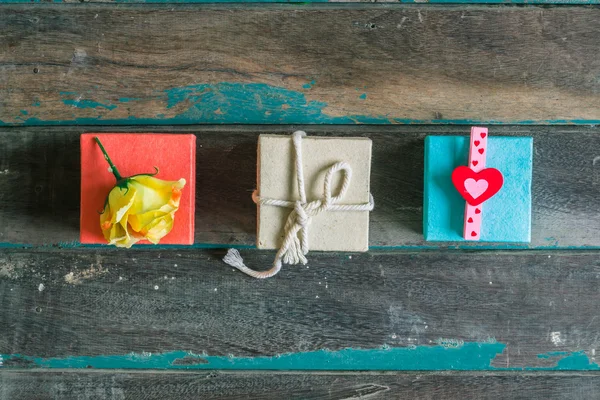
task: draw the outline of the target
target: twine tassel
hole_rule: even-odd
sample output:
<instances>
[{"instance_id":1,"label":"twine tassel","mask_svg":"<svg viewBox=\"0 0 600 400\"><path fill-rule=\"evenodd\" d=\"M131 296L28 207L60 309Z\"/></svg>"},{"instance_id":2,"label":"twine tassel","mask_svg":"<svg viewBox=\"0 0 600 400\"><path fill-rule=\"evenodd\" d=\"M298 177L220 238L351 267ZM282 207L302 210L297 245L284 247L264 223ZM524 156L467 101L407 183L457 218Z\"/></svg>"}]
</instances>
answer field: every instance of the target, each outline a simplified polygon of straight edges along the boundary
<instances>
[{"instance_id":1,"label":"twine tassel","mask_svg":"<svg viewBox=\"0 0 600 400\"><path fill-rule=\"evenodd\" d=\"M266 271L256 271L249 268L245 265L242 257L237 249L232 248L228 250L228 251L223 260L226 264L231 266L252 277L259 279L263 279L268 278L277 274L281 267L281 262L276 259L271 269Z\"/></svg>"}]
</instances>

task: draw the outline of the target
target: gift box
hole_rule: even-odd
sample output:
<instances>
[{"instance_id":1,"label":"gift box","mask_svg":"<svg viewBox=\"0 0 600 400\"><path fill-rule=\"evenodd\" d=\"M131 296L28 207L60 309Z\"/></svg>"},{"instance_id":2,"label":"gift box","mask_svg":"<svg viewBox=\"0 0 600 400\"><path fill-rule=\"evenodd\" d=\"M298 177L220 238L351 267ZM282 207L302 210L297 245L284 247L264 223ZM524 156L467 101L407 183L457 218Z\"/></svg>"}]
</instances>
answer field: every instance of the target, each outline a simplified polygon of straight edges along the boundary
<instances>
[{"instance_id":1,"label":"gift box","mask_svg":"<svg viewBox=\"0 0 600 400\"><path fill-rule=\"evenodd\" d=\"M479 241L498 242L515 242L528 243L531 239L531 195L533 144L532 138L524 137L492 137L487 138L487 167L499 170L503 174L504 182L500 191L482 205L483 211ZM465 212L465 201L453 185L451 177L453 170L460 165L468 165L470 137L442 136L430 136L425 139L423 230L426 241L463 241L463 227Z\"/></svg>"},{"instance_id":2,"label":"gift box","mask_svg":"<svg viewBox=\"0 0 600 400\"><path fill-rule=\"evenodd\" d=\"M304 137L301 141L302 154L301 158L307 202L324 199L325 177L328 169L334 164L344 161L352 168L351 180L345 194L336 204L369 204L370 197L371 140L367 138L322 137ZM258 161L257 194L262 199L277 199L294 202L300 200L295 162L293 140L291 136L268 135L260 135L258 147ZM310 250L335 251L368 251L369 211L340 211L326 210L312 217L309 226L309 235ZM286 222L292 210L288 207L279 207L258 202L257 247L261 249L279 249L284 239ZM331 192L333 196L339 193L344 171L337 171L332 176Z\"/></svg>"},{"instance_id":3,"label":"gift box","mask_svg":"<svg viewBox=\"0 0 600 400\"><path fill-rule=\"evenodd\" d=\"M188 245L194 243L195 179L195 161L196 139L194 135L150 134L99 134L89 133L81 135L81 193L80 216L80 242L84 244L106 244L100 225L99 213L103 210L107 196L116 183L115 179L94 137L98 137L104 146L123 177L141 174L155 174L155 167L159 168L159 173L154 177L165 180L174 181L184 178L187 182L181 192L179 208L176 212L172 230L160 240L160 244L179 244ZM151 244L144 240L139 244Z\"/></svg>"}]
</instances>

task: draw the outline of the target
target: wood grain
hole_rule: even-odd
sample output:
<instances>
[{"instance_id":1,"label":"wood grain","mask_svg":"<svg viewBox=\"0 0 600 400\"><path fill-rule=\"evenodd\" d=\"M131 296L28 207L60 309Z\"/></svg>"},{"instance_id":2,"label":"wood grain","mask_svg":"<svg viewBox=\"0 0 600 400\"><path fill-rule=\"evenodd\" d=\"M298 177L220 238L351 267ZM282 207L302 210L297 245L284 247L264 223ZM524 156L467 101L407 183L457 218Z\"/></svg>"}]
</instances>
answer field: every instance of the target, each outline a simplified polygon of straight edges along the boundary
<instances>
[{"instance_id":1,"label":"wood grain","mask_svg":"<svg viewBox=\"0 0 600 400\"><path fill-rule=\"evenodd\" d=\"M236 400L253 398L270 399L338 400L363 398L374 399L403 399L426 400L434 399L513 400L587 400L597 399L600 392L600 381L595 373L565 375L551 374L487 374L477 373L455 374L404 373L398 374L331 373L323 374L289 373L224 372L176 373L146 372L26 372L2 371L0 375L0 391L7 399L22 400L44 399L61 400L82 399L127 400L165 400L191 398Z\"/></svg>"},{"instance_id":2,"label":"wood grain","mask_svg":"<svg viewBox=\"0 0 600 400\"><path fill-rule=\"evenodd\" d=\"M393 5L267 6L239 5L235 6L166 4L104 6L103 5L3 5L0 17L0 122L6 125L70 124L311 123L323 124L456 122L545 123L598 123L600 119L600 63L596 54L600 23L600 9L581 7L537 8L484 6L434 7Z\"/></svg>"},{"instance_id":3,"label":"wood grain","mask_svg":"<svg viewBox=\"0 0 600 400\"><path fill-rule=\"evenodd\" d=\"M495 343L505 347L491 358L485 368L531 368L594 369L600 329L596 306L600 300L600 261L597 252L568 251L468 252L376 252L350 255L311 253L309 266L286 266L273 280L254 281L222 263L223 250L150 250L78 249L0 250L0 321L0 354L30 355L43 358L114 355L126 358L128 354L158 354L176 351L232 358L233 366L240 357L265 357L322 350L333 352L345 349L413 348L418 352L439 345L459 348L470 343ZM248 250L242 252L247 264L257 268L270 266L273 252ZM408 359L400 357L374 369L406 369ZM25 367L33 363L4 358L4 367ZM344 369L366 369L369 359L344 364ZM441 369L437 360L420 360L427 369ZM327 364L315 365L295 365L294 369L327 368ZM558 364L563 358L575 355L576 362ZM164 369L185 363L158 365ZM109 367L119 368L117 361Z\"/></svg>"},{"instance_id":4,"label":"wood grain","mask_svg":"<svg viewBox=\"0 0 600 400\"><path fill-rule=\"evenodd\" d=\"M155 4L210 3L328 3L389 3L422 4L424 1L414 0L310 0L305 0L301 1L297 0L224 0L118 0L85 0L85 3L150 3ZM427 0L426 3L433 4L526 4L540 4L551 5L556 4L565 5L587 5L598 4L599 0ZM0 4L45 3L76 3L80 3L82 0L0 0Z\"/></svg>"},{"instance_id":5,"label":"wood grain","mask_svg":"<svg viewBox=\"0 0 600 400\"><path fill-rule=\"evenodd\" d=\"M22 245L75 244L79 236L79 134L83 132L106 131L145 132L192 132L197 134L197 165L196 244L204 246L255 245L256 209L250 195L256 184L256 146L259 133L290 133L299 127L318 135L367 136L373 140L373 154L371 188L377 206L371 214L370 233L370 247L449 247L454 243L423 242L422 234L423 148L425 135L468 135L469 127L409 126L380 127L358 126L329 127L325 126L252 126L246 127L193 126L189 127L80 127L0 128L0 243ZM597 206L600 195L600 127L504 127L496 126L489 133L496 136L507 135L532 136L534 141L532 248L598 248L600 244L600 217ZM491 246L472 242L471 246Z\"/></svg>"}]
</instances>

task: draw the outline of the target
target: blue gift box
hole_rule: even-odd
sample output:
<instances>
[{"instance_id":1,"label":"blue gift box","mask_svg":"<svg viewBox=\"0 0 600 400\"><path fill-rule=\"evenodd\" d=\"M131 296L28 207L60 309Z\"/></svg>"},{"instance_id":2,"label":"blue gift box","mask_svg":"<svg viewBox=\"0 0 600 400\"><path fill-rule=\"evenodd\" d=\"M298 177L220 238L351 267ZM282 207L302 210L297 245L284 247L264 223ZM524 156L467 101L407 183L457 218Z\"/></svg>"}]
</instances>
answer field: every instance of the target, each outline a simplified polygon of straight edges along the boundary
<instances>
[{"instance_id":1,"label":"blue gift box","mask_svg":"<svg viewBox=\"0 0 600 400\"><path fill-rule=\"evenodd\" d=\"M529 243L531 238L531 191L533 148L533 139L520 137L497 137L488 137L486 168L496 168L503 174L504 184L495 196L483 203L480 241L493 242L516 242ZM468 164L469 136L428 136L425 141L423 229L425 240L432 241L463 241L463 230L465 201L452 184L451 177L452 171L458 166Z\"/></svg>"}]
</instances>

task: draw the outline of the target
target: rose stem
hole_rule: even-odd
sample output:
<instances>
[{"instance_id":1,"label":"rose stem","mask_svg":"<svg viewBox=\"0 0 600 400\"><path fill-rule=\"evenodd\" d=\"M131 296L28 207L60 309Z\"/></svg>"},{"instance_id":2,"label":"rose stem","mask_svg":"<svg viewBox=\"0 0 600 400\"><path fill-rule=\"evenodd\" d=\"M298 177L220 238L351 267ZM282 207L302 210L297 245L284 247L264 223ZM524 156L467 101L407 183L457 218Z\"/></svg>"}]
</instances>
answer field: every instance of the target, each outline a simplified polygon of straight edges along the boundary
<instances>
[{"instance_id":1,"label":"rose stem","mask_svg":"<svg viewBox=\"0 0 600 400\"><path fill-rule=\"evenodd\" d=\"M101 142L98 137L94 137L94 139L99 146L101 150L104 155L105 160L107 161L111 169L111 171L115 177L117 181L121 181L123 179L119 172L117 168L113 163Z\"/></svg>"}]
</instances>

